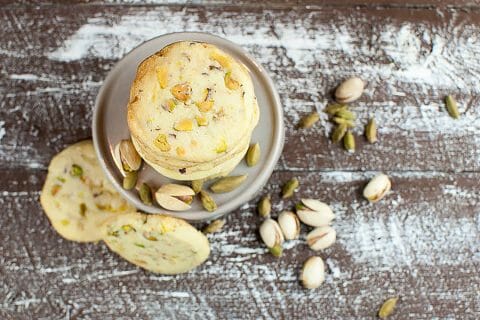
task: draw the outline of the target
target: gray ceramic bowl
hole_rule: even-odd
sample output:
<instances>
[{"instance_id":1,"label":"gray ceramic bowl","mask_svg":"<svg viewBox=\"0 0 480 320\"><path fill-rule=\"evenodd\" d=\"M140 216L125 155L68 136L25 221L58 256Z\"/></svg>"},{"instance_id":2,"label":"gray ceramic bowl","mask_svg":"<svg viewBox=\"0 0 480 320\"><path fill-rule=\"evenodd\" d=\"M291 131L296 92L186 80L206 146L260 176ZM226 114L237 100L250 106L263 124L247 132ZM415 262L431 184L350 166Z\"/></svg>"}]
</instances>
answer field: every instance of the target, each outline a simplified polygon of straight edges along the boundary
<instances>
[{"instance_id":1,"label":"gray ceramic bowl","mask_svg":"<svg viewBox=\"0 0 480 320\"><path fill-rule=\"evenodd\" d=\"M282 152L284 137L283 112L278 94L271 79L267 74L264 68L252 57L241 48L232 42L216 36L204 33L183 32L163 35L148 41L135 48L116 64L107 77L97 96L93 118L93 138L95 149L101 165L107 176L114 186L123 196L140 210L149 213L164 213L191 221L200 221L214 219L234 210L251 199L262 188L269 178ZM140 201L137 190L126 191L122 187L122 176L114 160L114 149L120 140L130 138L126 117L126 113L130 87L135 76L137 67L141 61L169 44L180 41L199 41L213 44L227 52L244 64L250 72L253 81L260 110L260 120L253 133L252 142L259 142L262 152L261 159L255 167L248 167L243 160L230 175L248 174L248 178L242 185L232 192L224 194L212 194L218 206L217 210L212 213L205 211L198 200L193 201L191 210L180 212L176 212L165 210L156 205L152 206L147 206ZM139 174L139 181L148 183L154 191L162 184L173 181L162 176L144 163Z\"/></svg>"}]
</instances>

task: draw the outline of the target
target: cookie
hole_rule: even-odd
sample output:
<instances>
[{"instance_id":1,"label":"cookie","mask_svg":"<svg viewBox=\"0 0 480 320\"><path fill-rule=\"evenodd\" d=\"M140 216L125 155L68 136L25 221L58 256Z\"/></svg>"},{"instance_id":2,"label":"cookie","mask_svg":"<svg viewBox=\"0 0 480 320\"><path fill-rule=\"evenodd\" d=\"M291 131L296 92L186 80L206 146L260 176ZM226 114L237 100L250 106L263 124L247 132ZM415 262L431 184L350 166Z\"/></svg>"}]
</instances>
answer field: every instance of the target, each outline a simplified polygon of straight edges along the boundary
<instances>
[{"instance_id":1,"label":"cookie","mask_svg":"<svg viewBox=\"0 0 480 320\"><path fill-rule=\"evenodd\" d=\"M65 239L81 242L91 242L101 240L101 225L109 218L137 210L117 193L104 174L98 162L91 140L86 140L68 147L55 156L49 164L47 177L41 193L40 200L42 206L54 229Z\"/></svg>"},{"instance_id":2,"label":"cookie","mask_svg":"<svg viewBox=\"0 0 480 320\"><path fill-rule=\"evenodd\" d=\"M102 229L103 239L109 248L128 261L147 270L157 273L166 274L177 274L186 272L201 264L208 258L210 251L209 242L205 235L183 220L163 215L149 215L138 213L131 213L124 215L120 215L106 221Z\"/></svg>"},{"instance_id":3,"label":"cookie","mask_svg":"<svg viewBox=\"0 0 480 320\"><path fill-rule=\"evenodd\" d=\"M179 178L167 174L185 168L190 168L190 172L205 178L210 170L235 157L242 151L259 119L259 112L252 81L247 69L228 54L210 44L195 42L178 42L170 45L143 61L138 68L136 77L131 88L127 119L132 138L139 152L146 161L156 167L164 168L163 174L171 178ZM192 179L186 175L182 180Z\"/></svg>"}]
</instances>

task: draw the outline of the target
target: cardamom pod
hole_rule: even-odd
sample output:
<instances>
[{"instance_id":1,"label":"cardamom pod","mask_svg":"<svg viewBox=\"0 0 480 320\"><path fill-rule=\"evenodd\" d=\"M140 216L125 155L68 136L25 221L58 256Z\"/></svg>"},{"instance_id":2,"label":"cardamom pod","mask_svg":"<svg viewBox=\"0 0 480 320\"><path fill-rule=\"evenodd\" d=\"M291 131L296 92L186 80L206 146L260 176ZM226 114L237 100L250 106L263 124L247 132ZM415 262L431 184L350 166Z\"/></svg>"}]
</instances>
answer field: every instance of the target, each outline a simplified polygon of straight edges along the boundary
<instances>
[{"instance_id":1,"label":"cardamom pod","mask_svg":"<svg viewBox=\"0 0 480 320\"><path fill-rule=\"evenodd\" d=\"M131 172L126 172L126 176L123 179L123 188L127 190L130 190L134 188L137 182L138 175L137 171L129 171Z\"/></svg>"},{"instance_id":2,"label":"cardamom pod","mask_svg":"<svg viewBox=\"0 0 480 320\"><path fill-rule=\"evenodd\" d=\"M152 193L151 189L148 184L144 183L142 183L139 189L139 195L142 202L147 205L152 205Z\"/></svg>"},{"instance_id":3,"label":"cardamom pod","mask_svg":"<svg viewBox=\"0 0 480 320\"><path fill-rule=\"evenodd\" d=\"M271 203L270 199L271 199L270 195L267 195L263 197L258 204L258 208L257 209L260 216L266 218L270 216L271 210Z\"/></svg>"},{"instance_id":4,"label":"cardamom pod","mask_svg":"<svg viewBox=\"0 0 480 320\"><path fill-rule=\"evenodd\" d=\"M355 152L355 139L351 131L347 131L343 139L345 149L350 152Z\"/></svg>"},{"instance_id":5,"label":"cardamom pod","mask_svg":"<svg viewBox=\"0 0 480 320\"><path fill-rule=\"evenodd\" d=\"M222 219L218 219L213 221L203 229L203 233L205 234L209 234L214 233L221 230L224 225L225 225L226 221Z\"/></svg>"},{"instance_id":6,"label":"cardamom pod","mask_svg":"<svg viewBox=\"0 0 480 320\"><path fill-rule=\"evenodd\" d=\"M385 301L382 305L378 313L379 318L384 319L385 319L390 316L393 312L398 300L398 297L393 297L395 298L390 298Z\"/></svg>"},{"instance_id":7,"label":"cardamom pod","mask_svg":"<svg viewBox=\"0 0 480 320\"><path fill-rule=\"evenodd\" d=\"M339 117L334 117L333 120L336 124L344 124L348 126L346 127L353 128L355 127L355 122L351 120L349 120Z\"/></svg>"},{"instance_id":8,"label":"cardamom pod","mask_svg":"<svg viewBox=\"0 0 480 320\"><path fill-rule=\"evenodd\" d=\"M231 176L222 178L218 180L213 184L210 187L211 191L215 193L224 193L229 192L235 189L245 181L247 177L247 175L242 175L238 176Z\"/></svg>"},{"instance_id":9,"label":"cardamom pod","mask_svg":"<svg viewBox=\"0 0 480 320\"><path fill-rule=\"evenodd\" d=\"M344 109L337 111L335 114L336 117L339 117L346 120L356 120L356 115L352 112L347 109Z\"/></svg>"},{"instance_id":10,"label":"cardamom pod","mask_svg":"<svg viewBox=\"0 0 480 320\"><path fill-rule=\"evenodd\" d=\"M81 177L83 175L83 171L82 167L76 164L73 164L71 167L70 171L70 175L74 177Z\"/></svg>"},{"instance_id":11,"label":"cardamom pod","mask_svg":"<svg viewBox=\"0 0 480 320\"><path fill-rule=\"evenodd\" d=\"M457 103L453 96L449 95L445 98L445 100L446 106L449 114L452 118L457 119L458 119L460 114L459 115L458 107Z\"/></svg>"},{"instance_id":12,"label":"cardamom pod","mask_svg":"<svg viewBox=\"0 0 480 320\"><path fill-rule=\"evenodd\" d=\"M211 212L215 211L217 208L217 206L215 202L211 196L206 192L202 190L199 193L200 199L204 208L208 211Z\"/></svg>"},{"instance_id":13,"label":"cardamom pod","mask_svg":"<svg viewBox=\"0 0 480 320\"><path fill-rule=\"evenodd\" d=\"M377 130L376 123L374 118L371 118L367 124L365 130L365 135L369 143L375 143L377 140Z\"/></svg>"},{"instance_id":14,"label":"cardamom pod","mask_svg":"<svg viewBox=\"0 0 480 320\"><path fill-rule=\"evenodd\" d=\"M347 109L347 105L341 104L330 104L332 105L328 105L325 109L324 112L328 113L326 114L334 115L341 110L345 110Z\"/></svg>"},{"instance_id":15,"label":"cardamom pod","mask_svg":"<svg viewBox=\"0 0 480 320\"><path fill-rule=\"evenodd\" d=\"M246 155L246 162L249 167L251 167L255 166L258 162L260 158L260 152L261 154L260 145L257 143L250 145Z\"/></svg>"},{"instance_id":16,"label":"cardamom pod","mask_svg":"<svg viewBox=\"0 0 480 320\"><path fill-rule=\"evenodd\" d=\"M317 112L313 112L303 117L300 121L298 127L304 129L306 129L312 127L319 119L320 118L318 113Z\"/></svg>"},{"instance_id":17,"label":"cardamom pod","mask_svg":"<svg viewBox=\"0 0 480 320\"><path fill-rule=\"evenodd\" d=\"M277 257L281 257L283 252L283 248L281 244L278 244L274 246L270 248L269 247L269 251L273 256Z\"/></svg>"},{"instance_id":18,"label":"cardamom pod","mask_svg":"<svg viewBox=\"0 0 480 320\"><path fill-rule=\"evenodd\" d=\"M200 192L202 190L204 181L205 180L201 179L199 180L195 180L191 182L192 189L193 189L196 194Z\"/></svg>"},{"instance_id":19,"label":"cardamom pod","mask_svg":"<svg viewBox=\"0 0 480 320\"><path fill-rule=\"evenodd\" d=\"M333 131L332 136L332 142L335 143L339 142L344 136L347 131L348 128L346 124L338 124Z\"/></svg>"},{"instance_id":20,"label":"cardamom pod","mask_svg":"<svg viewBox=\"0 0 480 320\"><path fill-rule=\"evenodd\" d=\"M293 178L290 180L283 186L282 191L282 198L287 198L291 197L299 185L299 181L297 178Z\"/></svg>"}]
</instances>

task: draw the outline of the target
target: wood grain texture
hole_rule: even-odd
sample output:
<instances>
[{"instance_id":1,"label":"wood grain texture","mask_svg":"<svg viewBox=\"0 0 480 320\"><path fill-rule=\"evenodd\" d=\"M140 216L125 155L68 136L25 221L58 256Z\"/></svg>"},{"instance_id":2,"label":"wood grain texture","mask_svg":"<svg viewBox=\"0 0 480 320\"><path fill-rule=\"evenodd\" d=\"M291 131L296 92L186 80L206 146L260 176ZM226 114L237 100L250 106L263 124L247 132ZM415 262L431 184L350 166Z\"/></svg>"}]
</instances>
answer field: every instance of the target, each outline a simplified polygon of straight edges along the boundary
<instances>
[{"instance_id":1,"label":"wood grain texture","mask_svg":"<svg viewBox=\"0 0 480 320\"><path fill-rule=\"evenodd\" d=\"M480 65L480 12L473 7L476 1L446 2L435 11L436 0L378 5L382 2L303 2L293 10L280 4L269 6L245 1L232 6L217 2L143 6L136 3L25 6L10 2L0 9L0 171L0 197L2 236L0 247L0 318L5 319L193 319L372 319L385 297L401 296L394 319L478 319L480 315L480 213L479 208L480 132L479 87ZM285 151L265 191L273 194L274 213L289 209L302 197L315 197L331 204L337 215L334 225L338 236L337 244L321 253L327 265L326 283L316 291L304 291L297 279L302 262L312 253L301 239L287 243L284 257L278 260L267 254L256 233L260 220L255 213L256 198L228 216L224 231L210 236L213 252L206 264L186 275L160 276L140 270L109 252L103 244L78 244L62 240L52 229L37 200L50 158L68 144L90 137L92 109L96 94L109 70L121 56L140 43L162 33L185 30L209 32L223 36L243 46L266 67L280 92L285 111L286 139ZM366 93L354 107L360 119L357 131L358 152L351 155L329 142L331 126L324 113L316 127L303 132L294 129L301 116L313 110L321 111L331 98L331 91L343 79L357 73L368 82ZM393 193L374 206L361 199L362 186L378 171L386 171L393 179ZM380 122L380 143L365 145L360 124L373 114ZM292 200L279 199L280 185L294 175L300 178L301 188ZM443 107L443 96L454 93L460 103L461 120L450 120ZM309 230L303 226L302 238Z\"/></svg>"}]
</instances>

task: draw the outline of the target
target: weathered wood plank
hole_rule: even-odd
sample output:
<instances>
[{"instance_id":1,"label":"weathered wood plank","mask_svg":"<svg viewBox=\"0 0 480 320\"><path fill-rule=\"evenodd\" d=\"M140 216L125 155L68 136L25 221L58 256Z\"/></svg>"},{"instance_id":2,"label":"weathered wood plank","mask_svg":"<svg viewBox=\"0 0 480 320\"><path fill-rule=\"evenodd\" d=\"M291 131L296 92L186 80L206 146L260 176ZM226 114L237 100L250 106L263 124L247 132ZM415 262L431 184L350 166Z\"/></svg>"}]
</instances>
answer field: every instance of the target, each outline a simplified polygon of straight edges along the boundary
<instances>
[{"instance_id":1,"label":"weathered wood plank","mask_svg":"<svg viewBox=\"0 0 480 320\"><path fill-rule=\"evenodd\" d=\"M143 271L116 257L101 244L78 244L62 240L51 228L37 201L45 172L32 169L0 172L10 185L2 187L0 202L3 212L0 218L4 240L1 245L0 270L2 277L0 296L1 309L4 317L26 318L34 314L39 318L106 318L121 317L190 319L193 313L197 319L298 318L356 319L373 318L384 297L401 296L396 319L421 319L444 318L473 319L480 313L479 290L480 253L477 246L480 241L478 173L456 174L390 172L393 182L393 192L379 204L371 205L360 198L360 191L372 173L333 172L329 173L297 173L301 182L300 193L292 200L279 200L279 185L292 176L290 172L275 172L265 192L273 192L274 217L282 210L291 208L299 197L317 197L331 204L338 217L334 223L338 236L337 244L321 253L328 267L326 284L316 291L305 291L298 282L298 273L302 262L314 253L300 240L287 243L284 257L278 260L266 253L256 233L260 220L254 212L255 200L227 217L228 223L223 232L210 236L213 253L206 263L189 274L176 276L159 276ZM304 225L301 237L308 231Z\"/></svg>"},{"instance_id":2,"label":"weathered wood plank","mask_svg":"<svg viewBox=\"0 0 480 320\"><path fill-rule=\"evenodd\" d=\"M273 0L260 2L253 0L238 0L234 2L226 0L179 0L175 1L155 0L150 0L146 1L140 0L117 0L101 1L79 0L68 1L62 0L47 1L31 0L24 0L16 1L2 0L5 4L16 5L23 5L27 4L40 5L70 5L75 4L104 6L109 5L124 5L153 6L168 5L169 7L177 5L200 6L228 6L245 7L278 8L305 7L311 8L320 7L351 7L358 6L373 7L377 6L409 8L423 8L434 9L438 7L477 8L480 4L480 0L411 0L407 2L398 0L343 0L339 1L331 0Z\"/></svg>"},{"instance_id":3,"label":"weathered wood plank","mask_svg":"<svg viewBox=\"0 0 480 320\"><path fill-rule=\"evenodd\" d=\"M478 186L480 163L479 77L480 73L480 16L477 1L371 1L353 0L340 3L326 0L317 2L299 1L300 6L291 11L289 3L243 1L224 6L222 1L210 1L206 7L200 4L142 5L132 1L128 6L96 2L77 5L44 4L31 6L5 1L0 10L0 139L0 203L3 240L0 245L0 319L101 318L167 318L190 319L299 318L356 319L372 318L384 298L401 295L396 319L477 319L480 312L480 250L480 219ZM311 252L301 240L288 243L284 258L276 261L260 244L256 231L260 221L254 213L256 199L227 217L228 225L223 232L212 236L212 255L207 263L185 276L158 276L142 271L111 254L102 244L81 245L62 240L50 226L37 201L50 157L67 145L89 137L93 100L106 74L121 56L143 41L163 33L185 30L205 31L224 36L242 45L265 66L277 84L285 109L287 137L284 155L264 192L273 192L275 214L292 207L294 200L279 200L280 185L293 175L299 176L302 186L297 197L317 197L332 205L336 213L337 244L320 254L328 264L327 281L318 291L306 291L298 284L298 269ZM312 110L321 110L330 98L330 91L344 78L357 73L368 81L367 91L354 108L363 122L374 113L380 124L380 144L367 146L359 137L357 154L350 155L328 142L330 126L324 114L315 129L300 132L293 129L301 116ZM379 204L370 205L360 198L363 184L378 170L386 170L393 178L393 193ZM459 100L462 119L453 122L446 114L442 102L444 94L454 93Z\"/></svg>"},{"instance_id":4,"label":"weathered wood plank","mask_svg":"<svg viewBox=\"0 0 480 320\"><path fill-rule=\"evenodd\" d=\"M177 8L106 7L100 15L96 8L79 6L74 15L68 7L39 8L33 11L18 9L0 10L1 39L0 55L4 63L0 79L1 108L0 113L6 133L0 146L0 158L3 166L26 165L27 158L35 166L44 166L48 158L63 145L88 136L94 98L103 79L116 60L139 43L162 33L185 30L201 30L222 35L244 46L267 68L274 79L284 103L287 129L286 150L278 168L293 170L307 166L314 170L414 170L475 171L480 168L480 115L479 102L480 48L476 38L479 31L480 14L473 12L391 9L327 9L290 11L257 9L243 12L242 17L235 25L224 23L235 19L239 10L230 8ZM299 118L312 110L321 110L330 98L330 91L343 79L354 74L360 75L369 82L364 96L354 107L360 119L356 133L360 135L369 116L375 115L379 122L380 144L364 146L364 138L358 137L358 152L352 156L329 142L331 126L324 114L315 129L304 132L294 130ZM456 121L449 118L442 103L445 94L455 94L459 100L462 117ZM51 118L51 123L45 123L45 117ZM45 18L51 16L59 17L53 20Z\"/></svg>"}]
</instances>

